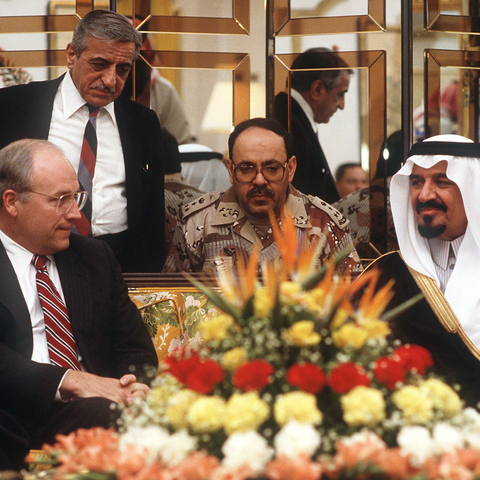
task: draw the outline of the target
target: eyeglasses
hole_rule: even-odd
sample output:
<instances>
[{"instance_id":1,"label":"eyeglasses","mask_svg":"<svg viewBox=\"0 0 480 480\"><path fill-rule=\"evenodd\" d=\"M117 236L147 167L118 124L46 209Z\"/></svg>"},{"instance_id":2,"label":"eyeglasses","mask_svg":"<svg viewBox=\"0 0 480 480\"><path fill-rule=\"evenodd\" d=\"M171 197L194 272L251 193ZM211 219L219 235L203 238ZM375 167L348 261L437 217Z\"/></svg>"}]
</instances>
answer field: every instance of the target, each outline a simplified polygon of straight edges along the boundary
<instances>
[{"instance_id":1,"label":"eyeglasses","mask_svg":"<svg viewBox=\"0 0 480 480\"><path fill-rule=\"evenodd\" d=\"M80 191L73 193L62 194L60 197L30 190L31 193L35 193L44 196L52 198L57 199L56 212L63 215L69 212L72 206L74 201L75 201L78 208L80 211L84 207L88 197L88 191Z\"/></svg>"},{"instance_id":2,"label":"eyeglasses","mask_svg":"<svg viewBox=\"0 0 480 480\"><path fill-rule=\"evenodd\" d=\"M254 165L249 163L241 163L235 166L233 170L235 179L240 183L250 183L254 181L258 174L260 172L267 181L272 182L278 182L283 180L289 160L284 163L286 164L275 163L271 163L258 168Z\"/></svg>"}]
</instances>

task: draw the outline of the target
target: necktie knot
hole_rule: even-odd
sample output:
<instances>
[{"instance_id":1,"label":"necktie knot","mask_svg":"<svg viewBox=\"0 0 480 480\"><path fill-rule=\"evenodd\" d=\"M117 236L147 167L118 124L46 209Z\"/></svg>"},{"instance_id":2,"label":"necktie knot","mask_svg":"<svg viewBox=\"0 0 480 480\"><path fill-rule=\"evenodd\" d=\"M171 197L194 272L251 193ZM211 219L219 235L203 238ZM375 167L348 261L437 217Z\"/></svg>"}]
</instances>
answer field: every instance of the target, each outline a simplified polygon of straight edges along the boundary
<instances>
[{"instance_id":1,"label":"necktie knot","mask_svg":"<svg viewBox=\"0 0 480 480\"><path fill-rule=\"evenodd\" d=\"M87 103L86 105L89 111L89 116L97 116L100 109L100 107L95 107Z\"/></svg>"},{"instance_id":2,"label":"necktie knot","mask_svg":"<svg viewBox=\"0 0 480 480\"><path fill-rule=\"evenodd\" d=\"M42 255L34 255L32 261L33 264L37 270L38 271L45 271L46 269L46 265L47 257L46 257Z\"/></svg>"}]
</instances>

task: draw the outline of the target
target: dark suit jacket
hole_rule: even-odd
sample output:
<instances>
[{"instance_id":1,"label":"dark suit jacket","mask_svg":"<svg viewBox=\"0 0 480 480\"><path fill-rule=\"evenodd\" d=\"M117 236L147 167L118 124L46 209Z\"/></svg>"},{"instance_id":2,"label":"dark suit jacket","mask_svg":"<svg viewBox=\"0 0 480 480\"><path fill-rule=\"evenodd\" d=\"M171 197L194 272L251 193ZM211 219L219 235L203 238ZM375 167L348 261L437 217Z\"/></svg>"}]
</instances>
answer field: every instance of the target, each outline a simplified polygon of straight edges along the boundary
<instances>
[{"instance_id":1,"label":"dark suit jacket","mask_svg":"<svg viewBox=\"0 0 480 480\"><path fill-rule=\"evenodd\" d=\"M480 401L480 360L475 357L457 333L451 333L445 329L425 298L400 315L391 322L394 337L406 342L423 346L430 351L435 362L435 371L449 381L458 383L461 387L461 396L469 405L474 406ZM422 292L410 273L405 263L397 252L391 252L374 261L368 268L378 267L382 273L376 288L381 288L391 278L395 279L394 290L395 294L387 307L387 311L414 297L414 296Z\"/></svg>"},{"instance_id":2,"label":"dark suit jacket","mask_svg":"<svg viewBox=\"0 0 480 480\"><path fill-rule=\"evenodd\" d=\"M128 227L128 238L126 250L122 256L117 258L124 272L161 272L165 258L164 232L165 226L163 155L160 126L156 115L152 110L121 96L114 103L119 132L123 150L126 174L126 187ZM51 81L37 82L0 89L0 149L13 141L23 138L47 139L50 126L54 98L63 76Z\"/></svg>"},{"instance_id":3,"label":"dark suit jacket","mask_svg":"<svg viewBox=\"0 0 480 480\"><path fill-rule=\"evenodd\" d=\"M82 361L87 371L98 375L118 378L131 371L129 367L134 365L136 374L143 375L145 365L157 366L157 359L154 347L138 310L128 296L128 292L118 264L110 248L102 241L71 234L70 248L54 255L73 331ZM30 360L33 346L33 340L30 316L14 271L3 246L0 241L0 408L29 421L40 421L52 405L58 385L66 369L47 364L41 364Z\"/></svg>"},{"instance_id":4,"label":"dark suit jacket","mask_svg":"<svg viewBox=\"0 0 480 480\"><path fill-rule=\"evenodd\" d=\"M291 98L291 108L290 129L288 122L288 97L286 93L282 92L275 97L275 118L282 124L284 128L290 131L293 137L294 147L294 154L297 159L297 169L292 184L300 191L305 194L310 194L318 197L330 204L339 200L339 195L336 188L335 182L320 144L317 135L314 131L310 122L301 107L295 99Z\"/></svg>"}]
</instances>

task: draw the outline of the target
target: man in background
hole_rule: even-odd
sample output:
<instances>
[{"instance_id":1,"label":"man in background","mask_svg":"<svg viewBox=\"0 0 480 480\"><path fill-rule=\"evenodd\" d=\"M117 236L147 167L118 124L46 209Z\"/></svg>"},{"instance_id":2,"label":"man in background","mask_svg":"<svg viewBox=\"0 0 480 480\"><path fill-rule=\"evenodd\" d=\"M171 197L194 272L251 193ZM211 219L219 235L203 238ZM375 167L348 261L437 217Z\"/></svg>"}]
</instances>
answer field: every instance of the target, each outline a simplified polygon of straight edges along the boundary
<instances>
[{"instance_id":1,"label":"man in background","mask_svg":"<svg viewBox=\"0 0 480 480\"><path fill-rule=\"evenodd\" d=\"M165 268L165 272L196 271L214 272L221 269L234 268L239 258L247 261L256 243L260 244L260 262L273 261L279 257L279 249L273 237L269 212L274 213L278 223L284 214L290 215L294 221L299 241L318 242L324 246L317 260L318 266L340 253L349 252L338 266L338 271L360 272L359 260L347 228L347 221L332 207L319 198L302 194L291 185L295 173L297 162L293 152L291 135L275 119L255 118L239 123L229 138L229 158L227 162L232 186L224 192L212 192L182 207L182 223L178 224Z\"/></svg>"},{"instance_id":2,"label":"man in background","mask_svg":"<svg viewBox=\"0 0 480 480\"><path fill-rule=\"evenodd\" d=\"M352 193L368 186L368 176L359 163L344 163L338 167L335 173L335 182L340 198L343 198Z\"/></svg>"},{"instance_id":3,"label":"man in background","mask_svg":"<svg viewBox=\"0 0 480 480\"><path fill-rule=\"evenodd\" d=\"M86 201L86 192L80 190L76 173L68 159L49 141L24 139L13 143L0 151L0 383L2 387L0 398L0 470L22 468L23 460L30 449L41 448L43 443L53 443L56 433L67 434L79 428L110 427L118 413L118 405L130 405L136 397L143 398L149 389L145 381L145 367L156 370L157 358L153 345L136 307L130 299L118 264L110 248L104 242L71 233L71 229Z\"/></svg>"},{"instance_id":4,"label":"man in background","mask_svg":"<svg viewBox=\"0 0 480 480\"><path fill-rule=\"evenodd\" d=\"M89 197L80 220L75 222L74 229L82 234L105 240L112 248L124 272L159 272L165 259L164 238L164 214L163 161L160 125L156 114L147 108L120 95L140 49L142 38L125 17L109 10L93 10L83 17L76 26L72 41L66 48L68 72L55 80L32 83L0 89L0 148L20 138L47 139L62 149L77 173L83 189L89 191Z\"/></svg>"},{"instance_id":5,"label":"man in background","mask_svg":"<svg viewBox=\"0 0 480 480\"><path fill-rule=\"evenodd\" d=\"M297 159L297 170L292 183L298 189L304 193L314 195L329 203L333 203L340 198L336 188L334 179L318 137L318 123L328 123L331 117L338 109L343 110L345 103L345 95L348 90L351 76L353 72L345 61L336 53L326 48L312 48L299 55L292 64L290 110L290 119L288 118L289 106L289 96L283 92L279 93L275 99L275 118L293 135L294 153Z\"/></svg>"}]
</instances>

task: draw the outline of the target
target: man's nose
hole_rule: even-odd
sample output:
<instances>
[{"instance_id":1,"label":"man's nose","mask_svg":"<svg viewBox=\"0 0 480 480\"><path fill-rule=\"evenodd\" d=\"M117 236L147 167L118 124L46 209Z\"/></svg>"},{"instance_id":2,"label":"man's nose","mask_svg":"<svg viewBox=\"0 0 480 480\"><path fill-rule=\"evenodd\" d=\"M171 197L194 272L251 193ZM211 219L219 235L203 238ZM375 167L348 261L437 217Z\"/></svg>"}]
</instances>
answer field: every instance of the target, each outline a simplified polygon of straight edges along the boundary
<instances>
[{"instance_id":1,"label":"man's nose","mask_svg":"<svg viewBox=\"0 0 480 480\"><path fill-rule=\"evenodd\" d=\"M429 200L436 198L436 188L434 184L432 182L426 181L423 185L420 191L418 196L418 200L423 203L424 203Z\"/></svg>"},{"instance_id":2,"label":"man's nose","mask_svg":"<svg viewBox=\"0 0 480 480\"><path fill-rule=\"evenodd\" d=\"M257 170L255 178L253 182L255 184L260 185L264 185L268 182L267 181L263 175L263 173L261 170Z\"/></svg>"},{"instance_id":3,"label":"man's nose","mask_svg":"<svg viewBox=\"0 0 480 480\"><path fill-rule=\"evenodd\" d=\"M116 86L117 76L115 65L111 65L108 69L104 70L102 77L102 80L106 87L110 88L111 89L115 89Z\"/></svg>"},{"instance_id":4,"label":"man's nose","mask_svg":"<svg viewBox=\"0 0 480 480\"><path fill-rule=\"evenodd\" d=\"M77 204L75 200L68 212L63 215L65 216L67 220L71 220L74 221L78 220L81 218L81 214Z\"/></svg>"},{"instance_id":5,"label":"man's nose","mask_svg":"<svg viewBox=\"0 0 480 480\"><path fill-rule=\"evenodd\" d=\"M339 100L338 104L338 108L341 110L343 110L345 106L345 99L343 98Z\"/></svg>"}]
</instances>

